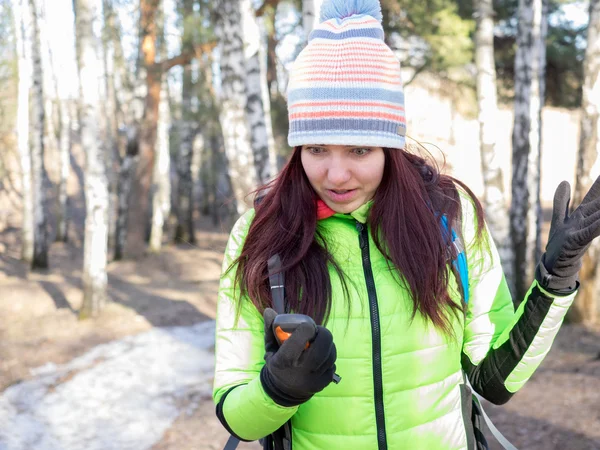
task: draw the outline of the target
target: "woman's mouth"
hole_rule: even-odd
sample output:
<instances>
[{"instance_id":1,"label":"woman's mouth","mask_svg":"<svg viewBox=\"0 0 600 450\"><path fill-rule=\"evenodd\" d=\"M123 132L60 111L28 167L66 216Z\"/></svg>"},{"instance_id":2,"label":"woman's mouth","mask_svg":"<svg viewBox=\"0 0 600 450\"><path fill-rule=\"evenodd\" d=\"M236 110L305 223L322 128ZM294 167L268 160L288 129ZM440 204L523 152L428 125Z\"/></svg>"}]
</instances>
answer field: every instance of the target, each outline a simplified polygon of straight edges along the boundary
<instances>
[{"instance_id":1,"label":"woman's mouth","mask_svg":"<svg viewBox=\"0 0 600 450\"><path fill-rule=\"evenodd\" d=\"M347 202L353 199L356 193L356 189L327 189L326 192L332 201L337 202Z\"/></svg>"}]
</instances>

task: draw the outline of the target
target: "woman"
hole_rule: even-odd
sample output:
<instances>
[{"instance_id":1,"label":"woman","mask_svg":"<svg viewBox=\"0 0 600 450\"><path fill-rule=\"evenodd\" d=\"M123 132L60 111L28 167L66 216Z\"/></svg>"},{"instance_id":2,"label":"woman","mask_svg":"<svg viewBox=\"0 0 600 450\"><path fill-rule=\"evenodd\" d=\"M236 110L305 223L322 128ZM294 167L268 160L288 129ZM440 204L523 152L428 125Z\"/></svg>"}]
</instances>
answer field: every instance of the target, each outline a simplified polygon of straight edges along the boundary
<instances>
[{"instance_id":1,"label":"woman","mask_svg":"<svg viewBox=\"0 0 600 450\"><path fill-rule=\"evenodd\" d=\"M470 385L491 403L502 404L524 385L549 349L578 286L577 277L583 253L600 228L598 181L579 208L568 217L569 185L563 182L557 190L550 238L530 290L515 312L496 249L485 225L481 205L467 187L404 150L405 120L399 63L384 42L378 1L325 1L319 24L289 74L288 102L290 123L289 144L295 148L290 160L259 203L235 224L226 251L218 300L214 397L220 420L230 433L244 440L255 440L276 432L275 441L292 449L476 449L478 434L473 426ZM279 347L271 327L275 318L267 263L274 254L280 256L285 276L286 310L311 316L319 326L302 325ZM460 254L467 257L462 272L455 263ZM335 372L341 376L341 383L332 383Z\"/></svg>"}]
</instances>

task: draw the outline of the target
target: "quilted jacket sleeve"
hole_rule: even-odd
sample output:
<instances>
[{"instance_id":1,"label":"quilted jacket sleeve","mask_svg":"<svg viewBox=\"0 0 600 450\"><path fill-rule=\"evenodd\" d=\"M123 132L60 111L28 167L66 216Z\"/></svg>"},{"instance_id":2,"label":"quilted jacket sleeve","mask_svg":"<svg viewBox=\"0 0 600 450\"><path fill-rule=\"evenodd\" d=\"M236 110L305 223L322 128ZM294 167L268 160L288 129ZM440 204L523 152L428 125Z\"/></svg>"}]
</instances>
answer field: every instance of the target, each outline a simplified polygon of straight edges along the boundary
<instances>
[{"instance_id":1,"label":"quilted jacket sleeve","mask_svg":"<svg viewBox=\"0 0 600 450\"><path fill-rule=\"evenodd\" d=\"M298 407L289 408L278 405L264 392L259 377L260 370L264 364L264 322L262 316L248 298L241 298L239 290L234 286L235 267L227 273L227 268L240 254L249 227L255 212L251 210L238 220L231 233L225 253L218 295L216 326L215 355L215 370L213 390L213 398L217 407L217 416L230 433L243 440L256 440L274 432L294 414ZM241 313L237 314L237 304L242 303Z\"/></svg>"},{"instance_id":2,"label":"quilted jacket sleeve","mask_svg":"<svg viewBox=\"0 0 600 450\"><path fill-rule=\"evenodd\" d=\"M544 290L534 281L516 311L502 269L498 252L486 226L484 233L487 237L487 242L477 243L475 236L477 221L473 204L470 200L462 198L463 220L462 229L468 258L470 298L465 324L462 359L462 365L474 390L492 403L503 404L526 383L547 354L562 323L565 315L575 296L575 292L561 296Z\"/></svg>"}]
</instances>

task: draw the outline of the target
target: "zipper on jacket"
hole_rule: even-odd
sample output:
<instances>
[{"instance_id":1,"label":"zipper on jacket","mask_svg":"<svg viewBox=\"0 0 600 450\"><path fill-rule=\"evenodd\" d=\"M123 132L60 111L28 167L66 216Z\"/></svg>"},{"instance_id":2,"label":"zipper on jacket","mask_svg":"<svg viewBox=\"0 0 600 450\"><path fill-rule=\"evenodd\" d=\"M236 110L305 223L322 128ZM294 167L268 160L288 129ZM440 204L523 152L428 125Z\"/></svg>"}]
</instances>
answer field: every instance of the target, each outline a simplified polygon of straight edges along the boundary
<instances>
[{"instance_id":1,"label":"zipper on jacket","mask_svg":"<svg viewBox=\"0 0 600 450\"><path fill-rule=\"evenodd\" d=\"M361 223L357 221L356 226L359 233L359 240L361 251L363 268L366 281L370 310L370 315L372 335L372 351L375 407L377 432L378 446L378 450L387 450L387 442L385 426L385 418L383 398L382 373L380 324L379 319L377 296L371 263L369 253L369 241L368 228Z\"/></svg>"}]
</instances>

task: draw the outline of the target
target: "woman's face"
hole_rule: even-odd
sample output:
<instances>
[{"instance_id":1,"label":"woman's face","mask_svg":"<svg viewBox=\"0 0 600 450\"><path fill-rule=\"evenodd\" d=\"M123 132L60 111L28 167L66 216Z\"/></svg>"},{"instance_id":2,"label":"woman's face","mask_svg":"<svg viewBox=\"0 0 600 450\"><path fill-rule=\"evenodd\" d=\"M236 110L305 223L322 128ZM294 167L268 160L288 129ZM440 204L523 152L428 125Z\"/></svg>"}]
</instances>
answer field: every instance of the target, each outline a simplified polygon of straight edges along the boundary
<instances>
[{"instance_id":1,"label":"woman's face","mask_svg":"<svg viewBox=\"0 0 600 450\"><path fill-rule=\"evenodd\" d=\"M330 208L339 213L348 213L355 210L373 197L382 179L385 162L385 156L382 147L347 146L337 145L304 145L301 150L301 159L303 167L311 185L318 195Z\"/></svg>"}]
</instances>

